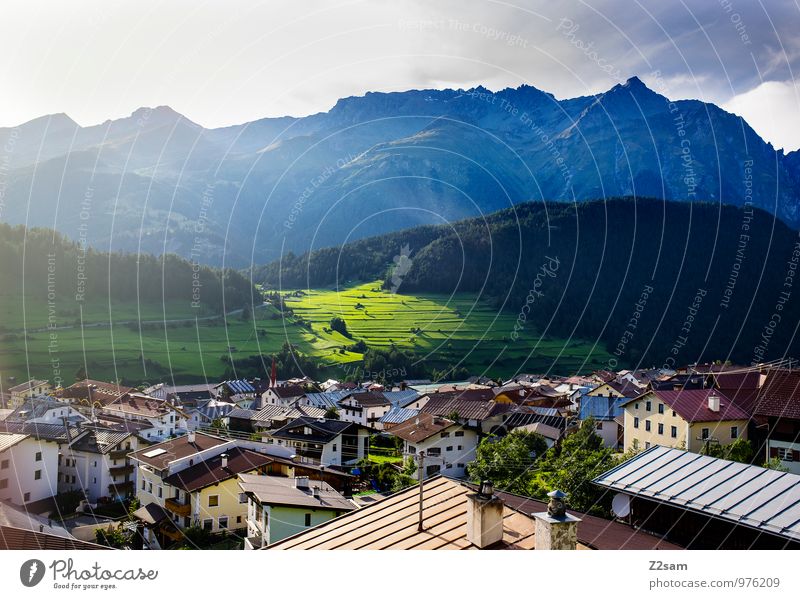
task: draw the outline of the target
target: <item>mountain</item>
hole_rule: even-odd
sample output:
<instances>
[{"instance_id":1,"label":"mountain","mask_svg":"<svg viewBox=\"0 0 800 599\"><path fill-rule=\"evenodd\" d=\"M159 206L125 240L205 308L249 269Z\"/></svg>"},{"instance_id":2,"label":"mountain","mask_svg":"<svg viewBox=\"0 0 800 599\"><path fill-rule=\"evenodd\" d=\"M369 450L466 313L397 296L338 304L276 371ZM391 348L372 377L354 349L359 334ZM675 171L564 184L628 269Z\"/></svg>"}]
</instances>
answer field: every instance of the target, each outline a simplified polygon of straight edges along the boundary
<instances>
[{"instance_id":1,"label":"mountain","mask_svg":"<svg viewBox=\"0 0 800 599\"><path fill-rule=\"evenodd\" d=\"M672 102L635 77L601 94L562 100L528 85L493 92L484 88L371 93L339 100L329 111L300 118L269 118L230 127L206 129L167 107L142 108L125 118L83 128L61 113L0 131L0 219L10 223L51 227L100 249L178 254L205 263L238 267L271 261L287 251L301 252L417 225L438 224L503 209L527 201L580 201L627 195L754 206L775 215L791 227L800 226L800 153L784 154L763 141L742 119L711 104L689 99Z\"/></svg>"},{"instance_id":2,"label":"mountain","mask_svg":"<svg viewBox=\"0 0 800 599\"><path fill-rule=\"evenodd\" d=\"M504 333L511 344L522 330L535 330L543 337L592 339L616 356L608 367L665 365L672 366L704 360L730 359L748 363L798 354L796 326L800 318L800 294L795 290L800 246L799 234L764 211L712 204L619 198L585 203L525 203L483 217L464 220L450 225L421 227L353 242L337 249L324 249L300 256L292 254L254 271L254 280L275 288L350 286L354 280L385 279L385 287L403 292L470 293L476 302L489 302L496 310L518 315L515 328Z\"/></svg>"}]
</instances>

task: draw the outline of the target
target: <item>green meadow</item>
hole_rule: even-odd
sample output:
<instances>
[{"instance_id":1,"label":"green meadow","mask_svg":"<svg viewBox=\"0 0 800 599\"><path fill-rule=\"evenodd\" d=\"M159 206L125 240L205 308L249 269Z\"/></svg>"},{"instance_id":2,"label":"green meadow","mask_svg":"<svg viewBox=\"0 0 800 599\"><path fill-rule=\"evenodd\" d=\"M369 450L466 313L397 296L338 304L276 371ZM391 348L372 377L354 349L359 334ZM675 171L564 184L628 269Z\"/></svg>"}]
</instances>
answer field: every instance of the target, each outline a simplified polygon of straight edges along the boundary
<instances>
[{"instance_id":1,"label":"green meadow","mask_svg":"<svg viewBox=\"0 0 800 599\"><path fill-rule=\"evenodd\" d=\"M10 386L9 376L24 381L28 376L70 383L85 372L92 378L140 383L216 380L225 372L224 356L233 359L277 352L287 341L316 360L330 376L341 376L361 362L362 354L345 350L359 340L376 349L394 346L412 352L429 365L462 365L475 374L507 375L516 372L523 363L526 371L576 372L600 367L610 356L602 349L584 341L541 338L533 331L524 330L517 341L509 341L517 315L497 312L467 296L393 294L381 289L378 281L340 290L287 291L286 304L294 313L286 317L269 304L256 308L250 319L244 321L239 311L222 318L180 303L138 306L136 301L94 304L57 303L53 313L45 300L33 298L25 303L24 322L21 297L0 296L0 384ZM329 328L334 315L345 319L350 339ZM59 328L47 329L50 320Z\"/></svg>"}]
</instances>

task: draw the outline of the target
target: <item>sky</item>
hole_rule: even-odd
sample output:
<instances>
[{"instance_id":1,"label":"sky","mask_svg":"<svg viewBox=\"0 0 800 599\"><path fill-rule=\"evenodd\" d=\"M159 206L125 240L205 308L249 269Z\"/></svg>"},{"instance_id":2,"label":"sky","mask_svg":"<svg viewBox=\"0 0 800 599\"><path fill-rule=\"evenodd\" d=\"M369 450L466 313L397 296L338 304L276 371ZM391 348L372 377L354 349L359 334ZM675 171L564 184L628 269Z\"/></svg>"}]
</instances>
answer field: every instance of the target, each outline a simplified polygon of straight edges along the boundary
<instances>
[{"instance_id":1,"label":"sky","mask_svg":"<svg viewBox=\"0 0 800 599\"><path fill-rule=\"evenodd\" d=\"M140 106L168 105L204 127L226 126L269 116L301 116L329 109L341 97L416 88L467 88L479 85L495 90L526 83L564 98L601 92L635 75L669 98L696 98L715 103L744 117L766 140L789 151L800 147L800 54L800 0L588 0L584 2L457 0L287 0L135 0L3 0L0 34L3 59L0 64L0 126L12 126L42 115L65 112L83 126L129 115Z\"/></svg>"}]
</instances>

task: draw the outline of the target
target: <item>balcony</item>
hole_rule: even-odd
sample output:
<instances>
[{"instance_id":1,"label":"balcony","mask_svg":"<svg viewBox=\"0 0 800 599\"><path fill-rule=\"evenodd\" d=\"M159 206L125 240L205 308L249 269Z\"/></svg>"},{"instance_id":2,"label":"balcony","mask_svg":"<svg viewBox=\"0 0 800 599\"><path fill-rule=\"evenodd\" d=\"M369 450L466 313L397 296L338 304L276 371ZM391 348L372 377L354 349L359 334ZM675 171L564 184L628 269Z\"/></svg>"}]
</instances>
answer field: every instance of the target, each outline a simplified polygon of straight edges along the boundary
<instances>
[{"instance_id":1,"label":"balcony","mask_svg":"<svg viewBox=\"0 0 800 599\"><path fill-rule=\"evenodd\" d=\"M165 499L165 508L179 516L188 517L191 512L191 507L190 503L186 503L180 502L172 498Z\"/></svg>"},{"instance_id":2,"label":"balcony","mask_svg":"<svg viewBox=\"0 0 800 599\"><path fill-rule=\"evenodd\" d=\"M110 494L115 495L125 495L134 492L134 481L123 481L125 482L112 483L108 486Z\"/></svg>"},{"instance_id":3,"label":"balcony","mask_svg":"<svg viewBox=\"0 0 800 599\"><path fill-rule=\"evenodd\" d=\"M112 477L128 475L133 473L134 469L133 465L126 465L124 466L110 467L109 472Z\"/></svg>"},{"instance_id":4,"label":"balcony","mask_svg":"<svg viewBox=\"0 0 800 599\"><path fill-rule=\"evenodd\" d=\"M113 460L118 459L125 459L130 452L134 451L131 449L123 449L119 450L113 450L108 453L109 459Z\"/></svg>"}]
</instances>

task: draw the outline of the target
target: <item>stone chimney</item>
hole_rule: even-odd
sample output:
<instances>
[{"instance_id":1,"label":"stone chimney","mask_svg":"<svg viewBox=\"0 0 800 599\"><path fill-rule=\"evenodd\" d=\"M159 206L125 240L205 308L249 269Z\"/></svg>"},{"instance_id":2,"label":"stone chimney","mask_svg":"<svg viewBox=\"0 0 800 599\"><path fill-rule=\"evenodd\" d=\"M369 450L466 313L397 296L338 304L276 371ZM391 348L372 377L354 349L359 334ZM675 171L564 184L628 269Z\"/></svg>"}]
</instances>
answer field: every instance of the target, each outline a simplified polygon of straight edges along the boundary
<instances>
[{"instance_id":1,"label":"stone chimney","mask_svg":"<svg viewBox=\"0 0 800 599\"><path fill-rule=\"evenodd\" d=\"M720 397L714 393L711 393L708 397L708 409L713 412L719 412L720 408Z\"/></svg>"},{"instance_id":2,"label":"stone chimney","mask_svg":"<svg viewBox=\"0 0 800 599\"><path fill-rule=\"evenodd\" d=\"M482 481L477 493L467 495L467 526L466 537L468 541L480 549L486 548L502 540L503 536L503 516L504 504L498 497L493 494L493 484L489 481Z\"/></svg>"},{"instance_id":3,"label":"stone chimney","mask_svg":"<svg viewBox=\"0 0 800 599\"><path fill-rule=\"evenodd\" d=\"M581 520L566 513L566 507L564 503L565 494L558 489L548 494L550 498L547 512L534 513L535 525L535 550L575 550L577 546L577 525Z\"/></svg>"}]
</instances>

